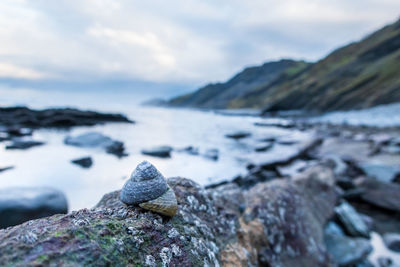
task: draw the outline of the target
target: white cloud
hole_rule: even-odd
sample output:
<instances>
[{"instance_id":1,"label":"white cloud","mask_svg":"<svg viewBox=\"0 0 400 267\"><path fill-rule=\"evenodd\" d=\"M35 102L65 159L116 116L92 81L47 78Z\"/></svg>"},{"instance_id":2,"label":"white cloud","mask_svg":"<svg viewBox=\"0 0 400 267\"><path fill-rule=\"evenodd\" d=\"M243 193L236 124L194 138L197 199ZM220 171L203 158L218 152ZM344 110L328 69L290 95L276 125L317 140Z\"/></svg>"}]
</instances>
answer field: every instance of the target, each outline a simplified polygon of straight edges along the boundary
<instances>
[{"instance_id":1,"label":"white cloud","mask_svg":"<svg viewBox=\"0 0 400 267\"><path fill-rule=\"evenodd\" d=\"M4 70L1 76L41 79L52 77L59 77L65 79L130 79L165 82L203 83L212 80L223 80L246 65L262 63L267 60L288 57L302 58L316 60L338 46L358 39L370 32L397 18L400 5L399 0L340 0L336 1L316 0L254 0L250 1L234 0L225 1L175 0L166 1L160 0L143 1L139 0L61 0L57 1L45 0L28 1L24 0L1 0L0 5L0 61Z\"/></svg>"}]
</instances>

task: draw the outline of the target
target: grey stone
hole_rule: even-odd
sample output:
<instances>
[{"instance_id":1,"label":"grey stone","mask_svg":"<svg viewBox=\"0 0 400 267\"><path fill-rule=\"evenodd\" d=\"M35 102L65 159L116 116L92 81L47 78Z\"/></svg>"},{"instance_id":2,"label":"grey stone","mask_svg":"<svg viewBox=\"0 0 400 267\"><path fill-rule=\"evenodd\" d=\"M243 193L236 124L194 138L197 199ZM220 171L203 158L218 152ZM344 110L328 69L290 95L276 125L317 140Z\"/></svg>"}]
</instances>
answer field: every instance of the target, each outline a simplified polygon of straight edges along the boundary
<instances>
[{"instance_id":1,"label":"grey stone","mask_svg":"<svg viewBox=\"0 0 400 267\"><path fill-rule=\"evenodd\" d=\"M383 239L386 246L390 249L397 252L400 252L400 234L398 233L387 233L383 235Z\"/></svg>"},{"instance_id":2,"label":"grey stone","mask_svg":"<svg viewBox=\"0 0 400 267\"><path fill-rule=\"evenodd\" d=\"M167 158L171 156L172 148L173 147L167 146L158 146L160 147L156 147L145 149L144 148L141 152L142 154L156 157Z\"/></svg>"},{"instance_id":3,"label":"grey stone","mask_svg":"<svg viewBox=\"0 0 400 267\"><path fill-rule=\"evenodd\" d=\"M10 144L6 145L6 149L28 149L37 146L43 145L44 143L45 142L30 140L18 138L13 138Z\"/></svg>"},{"instance_id":4,"label":"grey stone","mask_svg":"<svg viewBox=\"0 0 400 267\"><path fill-rule=\"evenodd\" d=\"M65 195L60 191L55 189L43 187L13 187L9 188L0 189L0 228L3 228L19 224L29 220L45 217L61 213L67 213L68 209L67 201Z\"/></svg>"},{"instance_id":5,"label":"grey stone","mask_svg":"<svg viewBox=\"0 0 400 267\"><path fill-rule=\"evenodd\" d=\"M353 207L348 203L344 201L344 202L335 208L335 212L337 216L347 232L351 235L354 236L369 237L369 230L363 219Z\"/></svg>"},{"instance_id":6,"label":"grey stone","mask_svg":"<svg viewBox=\"0 0 400 267\"><path fill-rule=\"evenodd\" d=\"M359 165L361 169L365 172L365 174L369 176L377 179L383 182L391 182L400 171L400 166L395 166L379 164L367 163L363 163Z\"/></svg>"},{"instance_id":7,"label":"grey stone","mask_svg":"<svg viewBox=\"0 0 400 267\"><path fill-rule=\"evenodd\" d=\"M93 162L92 158L90 157L84 157L82 158L77 159L70 161L73 163L82 167L83 168L90 168L92 166Z\"/></svg>"}]
</instances>

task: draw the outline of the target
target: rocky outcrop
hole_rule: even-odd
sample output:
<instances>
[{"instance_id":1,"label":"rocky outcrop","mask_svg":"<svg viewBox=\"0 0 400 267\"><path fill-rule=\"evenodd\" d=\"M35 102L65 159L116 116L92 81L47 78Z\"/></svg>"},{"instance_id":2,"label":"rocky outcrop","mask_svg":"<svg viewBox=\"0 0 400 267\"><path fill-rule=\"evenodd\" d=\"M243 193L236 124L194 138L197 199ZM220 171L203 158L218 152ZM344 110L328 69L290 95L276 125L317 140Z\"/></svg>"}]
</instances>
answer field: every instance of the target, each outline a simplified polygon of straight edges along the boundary
<instances>
[{"instance_id":1,"label":"rocky outcrop","mask_svg":"<svg viewBox=\"0 0 400 267\"><path fill-rule=\"evenodd\" d=\"M88 126L109 122L133 122L121 114L115 114L101 113L90 111L82 111L80 110L67 108L63 109L55 109L33 110L26 107L8 107L6 108L0 108L0 125L4 125L8 127L27 127L32 128L55 127L68 127L85 125Z\"/></svg>"},{"instance_id":2,"label":"rocky outcrop","mask_svg":"<svg viewBox=\"0 0 400 267\"><path fill-rule=\"evenodd\" d=\"M136 265L147 266L330 266L330 259L325 249L323 227L328 218L332 216L336 200L333 175L330 169L320 166L315 166L291 180L275 180L265 183L260 183L248 190L244 190L234 183L229 183L207 190L190 180L182 178L172 178L167 181L176 195L179 207L177 215L170 218L133 206L127 206L119 200L119 190L105 195L96 207L89 210L85 209L66 215L58 215L29 222L0 231L0 261L13 266L44 265L52 264L56 266L84 265L101 266L109 265L118 266Z\"/></svg>"}]
</instances>

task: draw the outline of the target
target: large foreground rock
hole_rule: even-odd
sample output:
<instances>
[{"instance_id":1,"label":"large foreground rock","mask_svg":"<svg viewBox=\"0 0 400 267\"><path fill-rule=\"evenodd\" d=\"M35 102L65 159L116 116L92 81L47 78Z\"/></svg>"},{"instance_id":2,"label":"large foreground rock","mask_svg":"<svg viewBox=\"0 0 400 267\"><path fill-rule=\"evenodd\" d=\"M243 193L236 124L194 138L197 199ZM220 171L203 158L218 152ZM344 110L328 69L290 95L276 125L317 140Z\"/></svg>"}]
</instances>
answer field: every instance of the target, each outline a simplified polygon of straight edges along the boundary
<instances>
[{"instance_id":1,"label":"large foreground rock","mask_svg":"<svg viewBox=\"0 0 400 267\"><path fill-rule=\"evenodd\" d=\"M66 198L63 193L57 190L49 188L35 188L16 187L12 188L0 189L0 228L3 228L19 224L29 220L35 219L62 213L66 214L68 210L68 206Z\"/></svg>"},{"instance_id":2,"label":"large foreground rock","mask_svg":"<svg viewBox=\"0 0 400 267\"><path fill-rule=\"evenodd\" d=\"M326 252L323 237L323 226L328 218L332 215L336 197L334 190L332 173L323 168L317 167L292 180L276 180L266 183L257 184L248 191L244 191L236 185L231 183L212 189L206 190L190 180L182 178L169 178L169 184L176 194L179 206L178 214L170 219L136 207L128 207L119 201L119 191L107 194L93 210L84 209L67 215L58 215L30 222L0 231L0 262L18 266L37 265L72 266L76 265L103 266L242 266L330 266L330 260Z\"/></svg>"}]
</instances>

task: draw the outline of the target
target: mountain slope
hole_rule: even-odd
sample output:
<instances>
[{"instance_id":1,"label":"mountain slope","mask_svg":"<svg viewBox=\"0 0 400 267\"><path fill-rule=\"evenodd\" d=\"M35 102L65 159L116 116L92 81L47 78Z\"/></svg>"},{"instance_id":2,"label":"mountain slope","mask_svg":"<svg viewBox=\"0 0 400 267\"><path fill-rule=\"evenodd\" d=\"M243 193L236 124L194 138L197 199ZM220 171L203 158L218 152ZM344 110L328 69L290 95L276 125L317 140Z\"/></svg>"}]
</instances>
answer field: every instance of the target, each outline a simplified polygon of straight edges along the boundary
<instances>
[{"instance_id":1,"label":"mountain slope","mask_svg":"<svg viewBox=\"0 0 400 267\"><path fill-rule=\"evenodd\" d=\"M273 69L280 62L267 63L260 67L267 66L271 67L255 74L251 79L264 81L255 86L250 86L246 83L235 82L233 87L230 83L241 76L246 70L236 76L226 83L206 86L193 93L170 101L171 105L213 108L257 108L269 111L301 109L319 111L343 110L364 108L386 103L400 102L400 20L370 35L359 42L350 44L333 52L323 59L313 64L291 61L293 65L289 67Z\"/></svg>"},{"instance_id":2,"label":"mountain slope","mask_svg":"<svg viewBox=\"0 0 400 267\"><path fill-rule=\"evenodd\" d=\"M247 68L232 78L228 81L224 83L209 84L192 93L169 100L169 105L178 106L186 106L206 108L236 108L241 99L248 94L275 83L279 77L283 74L290 76L294 76L299 73L309 65L302 61L284 60L266 63L261 66Z\"/></svg>"}]
</instances>

